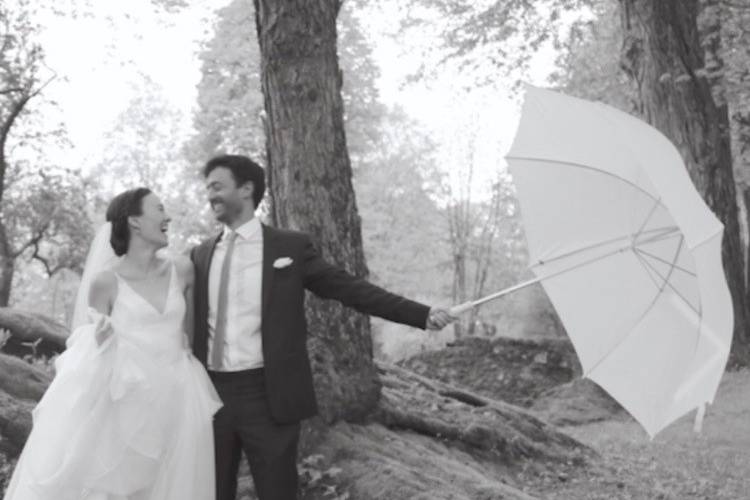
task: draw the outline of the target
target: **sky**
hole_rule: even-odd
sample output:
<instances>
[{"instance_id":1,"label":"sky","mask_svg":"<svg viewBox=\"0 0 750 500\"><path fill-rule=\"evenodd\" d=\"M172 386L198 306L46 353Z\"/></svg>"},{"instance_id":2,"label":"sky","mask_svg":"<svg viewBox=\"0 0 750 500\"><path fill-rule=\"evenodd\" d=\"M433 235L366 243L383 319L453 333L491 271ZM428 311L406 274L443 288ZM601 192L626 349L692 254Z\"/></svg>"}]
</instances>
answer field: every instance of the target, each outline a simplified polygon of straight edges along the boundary
<instances>
[{"instance_id":1,"label":"sky","mask_svg":"<svg viewBox=\"0 0 750 500\"><path fill-rule=\"evenodd\" d=\"M58 111L48 109L49 116L57 116L65 122L73 148L66 153L66 162L84 169L91 168L101 154L104 133L112 126L115 119L127 106L144 74L162 87L169 102L184 113L183 133L187 134L190 128L190 115L197 96L196 86L200 78L200 65L197 57L201 43L210 33L213 10L227 3L223 1L197 3L195 7L172 14L155 15L151 0L129 0L125 2L105 1L92 3L85 14L72 18L44 12L40 20L43 30L42 39L47 65L59 75L57 81L49 87L48 97L56 101Z\"/></svg>"},{"instance_id":2,"label":"sky","mask_svg":"<svg viewBox=\"0 0 750 500\"><path fill-rule=\"evenodd\" d=\"M42 40L48 65L58 74L58 79L49 89L48 95L58 103L57 109L49 109L48 114L65 122L73 148L53 152L67 165L89 170L101 157L104 134L134 94L134 85L146 75L161 86L171 103L183 114L182 132L187 139L200 76L199 50L202 42L210 38L214 12L229 1L196 2L177 13L155 13L150 0L128 0L128 2L90 2L85 15L67 18L47 12L40 21L44 28ZM510 145L518 120L518 104L500 81L494 88L479 88L468 93L460 88L458 75L444 72L428 85L402 86L406 73L418 63L391 38L386 27L392 20L392 13L374 8L367 22L375 49L374 55L383 75L379 83L382 97L387 104L399 105L420 122L424 128L441 146L441 156L460 161L464 153L455 140L456 134L472 127L476 128L478 174L474 177L477 188L481 192L505 165L501 157ZM550 47L545 47L537 56L531 68L531 83L542 84L553 67L554 53ZM431 43L429 39L413 39L415 46Z\"/></svg>"}]
</instances>

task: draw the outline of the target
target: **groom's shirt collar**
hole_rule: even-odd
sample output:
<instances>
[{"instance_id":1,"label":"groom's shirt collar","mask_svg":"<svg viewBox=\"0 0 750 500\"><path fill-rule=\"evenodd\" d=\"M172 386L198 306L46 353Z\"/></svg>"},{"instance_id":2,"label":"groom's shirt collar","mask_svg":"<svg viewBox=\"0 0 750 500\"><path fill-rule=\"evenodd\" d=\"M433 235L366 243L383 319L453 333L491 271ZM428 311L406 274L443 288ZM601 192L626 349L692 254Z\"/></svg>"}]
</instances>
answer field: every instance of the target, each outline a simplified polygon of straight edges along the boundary
<instances>
[{"instance_id":1,"label":"groom's shirt collar","mask_svg":"<svg viewBox=\"0 0 750 500\"><path fill-rule=\"evenodd\" d=\"M258 218L254 217L249 221L240 226L233 231L237 233L238 237L244 240L250 240L261 236L261 225ZM227 236L232 230L227 226L225 226L222 235L222 240L225 240Z\"/></svg>"}]
</instances>

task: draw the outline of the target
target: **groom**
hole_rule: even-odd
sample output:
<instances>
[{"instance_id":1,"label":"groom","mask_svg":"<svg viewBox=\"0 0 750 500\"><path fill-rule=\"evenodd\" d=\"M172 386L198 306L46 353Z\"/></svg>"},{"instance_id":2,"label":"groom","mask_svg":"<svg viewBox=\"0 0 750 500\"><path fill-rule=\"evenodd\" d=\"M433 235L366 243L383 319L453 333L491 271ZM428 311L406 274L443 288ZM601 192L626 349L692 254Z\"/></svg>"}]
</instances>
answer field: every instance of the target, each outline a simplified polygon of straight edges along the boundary
<instances>
[{"instance_id":1,"label":"groom","mask_svg":"<svg viewBox=\"0 0 750 500\"><path fill-rule=\"evenodd\" d=\"M224 224L223 232L194 248L190 254L196 269L194 354L206 365L224 405L214 418L217 500L235 500L240 453L247 455L259 500L292 500L296 498L298 480L296 462L301 420L315 415L317 411L311 370L306 345L307 333L304 308L304 289L321 297L334 299L361 312L419 328L440 330L453 319L446 310L429 307L390 293L323 261L306 234L269 227L260 223L253 215L265 192L264 170L249 158L235 155L223 155L209 160L203 169L209 202L217 220Z\"/></svg>"}]
</instances>

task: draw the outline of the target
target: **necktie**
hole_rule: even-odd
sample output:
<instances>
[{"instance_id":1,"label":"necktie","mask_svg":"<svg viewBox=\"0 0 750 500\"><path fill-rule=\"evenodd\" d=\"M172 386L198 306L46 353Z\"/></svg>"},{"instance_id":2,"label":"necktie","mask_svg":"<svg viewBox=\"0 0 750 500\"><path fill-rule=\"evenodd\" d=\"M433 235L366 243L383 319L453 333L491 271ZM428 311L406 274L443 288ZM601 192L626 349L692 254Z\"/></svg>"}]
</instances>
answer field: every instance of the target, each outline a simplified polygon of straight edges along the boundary
<instances>
[{"instance_id":1,"label":"necktie","mask_svg":"<svg viewBox=\"0 0 750 500\"><path fill-rule=\"evenodd\" d=\"M228 290L231 262L237 233L232 231L227 234L227 245L224 259L221 270L219 285L216 321L214 332L212 355L212 369L221 369L223 362L223 356L226 334Z\"/></svg>"}]
</instances>

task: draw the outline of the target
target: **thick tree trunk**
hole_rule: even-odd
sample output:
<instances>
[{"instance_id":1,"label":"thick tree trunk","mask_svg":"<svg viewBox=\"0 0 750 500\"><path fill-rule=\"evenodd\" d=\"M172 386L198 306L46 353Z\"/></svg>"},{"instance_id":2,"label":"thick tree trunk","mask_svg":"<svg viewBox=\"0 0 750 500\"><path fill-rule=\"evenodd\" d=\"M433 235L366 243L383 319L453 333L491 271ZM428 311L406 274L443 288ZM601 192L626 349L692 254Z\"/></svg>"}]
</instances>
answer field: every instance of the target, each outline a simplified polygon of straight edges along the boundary
<instances>
[{"instance_id":1,"label":"thick tree trunk","mask_svg":"<svg viewBox=\"0 0 750 500\"><path fill-rule=\"evenodd\" d=\"M730 365L748 365L749 357L748 315L745 294L743 255L740 242L735 183L733 174L728 121L726 106L717 107L712 96L712 89L703 72L704 53L699 41L697 24L698 0L620 0L625 38L622 61L623 67L638 84L645 119L668 136L681 152L693 181L708 205L724 224L723 257L725 272L732 295L735 315L735 326Z\"/></svg>"},{"instance_id":2,"label":"thick tree trunk","mask_svg":"<svg viewBox=\"0 0 750 500\"><path fill-rule=\"evenodd\" d=\"M257 30L261 53L261 78L265 103L269 186L273 209L272 218L277 226L305 231L310 234L324 258L358 276L366 276L367 272L362 245L361 229L351 180L352 172L346 145L341 91L342 77L338 62L336 20L341 2L336 0L255 0ZM311 297L308 301L308 320L311 333L310 348L321 415L327 421L361 418L378 403L380 384L373 361L369 319L332 302Z\"/></svg>"}]
</instances>

